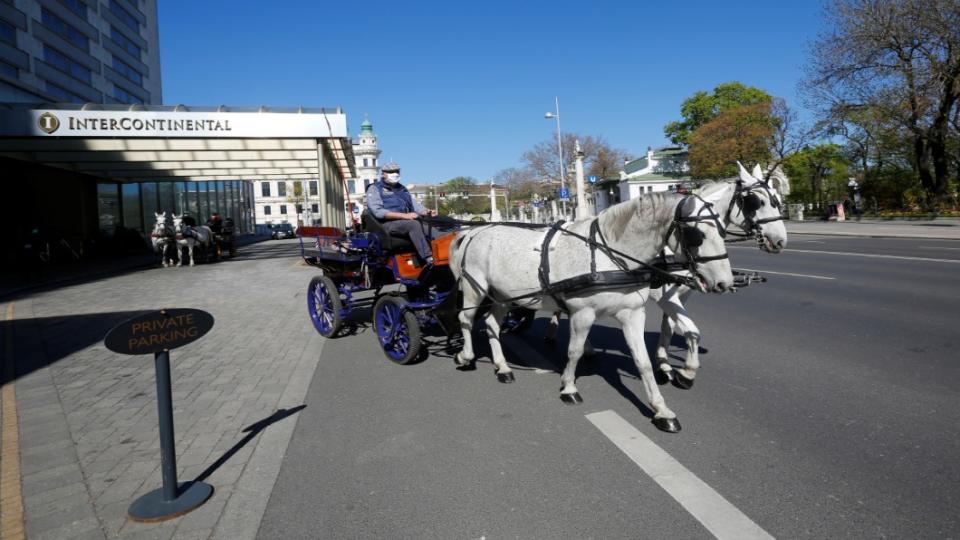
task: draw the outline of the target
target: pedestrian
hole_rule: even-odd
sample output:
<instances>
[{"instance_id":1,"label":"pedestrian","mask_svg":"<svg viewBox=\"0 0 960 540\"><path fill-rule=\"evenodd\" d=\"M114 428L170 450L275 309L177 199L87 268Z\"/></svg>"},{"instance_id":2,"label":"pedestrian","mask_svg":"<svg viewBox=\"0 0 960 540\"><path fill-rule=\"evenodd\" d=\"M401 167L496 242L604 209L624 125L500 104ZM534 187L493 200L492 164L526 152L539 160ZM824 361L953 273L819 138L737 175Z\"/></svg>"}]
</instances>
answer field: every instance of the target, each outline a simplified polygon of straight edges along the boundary
<instances>
[{"instance_id":1,"label":"pedestrian","mask_svg":"<svg viewBox=\"0 0 960 540\"><path fill-rule=\"evenodd\" d=\"M423 263L428 264L433 262L431 243L432 236L429 225L417 219L422 216L435 216L436 212L426 208L412 197L407 188L400 183L400 166L392 161L383 165L380 178L368 187L366 194L367 211L382 224L383 228L392 236L409 238Z\"/></svg>"}]
</instances>

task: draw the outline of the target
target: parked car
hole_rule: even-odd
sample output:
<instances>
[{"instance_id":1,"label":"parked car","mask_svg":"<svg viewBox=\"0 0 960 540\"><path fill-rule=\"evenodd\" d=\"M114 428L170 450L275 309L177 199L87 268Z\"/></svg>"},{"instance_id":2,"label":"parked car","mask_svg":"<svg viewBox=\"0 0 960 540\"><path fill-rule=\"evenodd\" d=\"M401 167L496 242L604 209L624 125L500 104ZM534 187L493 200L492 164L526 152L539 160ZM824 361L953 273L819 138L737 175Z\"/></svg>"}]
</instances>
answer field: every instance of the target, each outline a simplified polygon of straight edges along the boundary
<instances>
[{"instance_id":1,"label":"parked car","mask_svg":"<svg viewBox=\"0 0 960 540\"><path fill-rule=\"evenodd\" d=\"M295 231L292 225L287 223L275 225L271 228L271 238L276 239L293 238L296 236Z\"/></svg>"}]
</instances>

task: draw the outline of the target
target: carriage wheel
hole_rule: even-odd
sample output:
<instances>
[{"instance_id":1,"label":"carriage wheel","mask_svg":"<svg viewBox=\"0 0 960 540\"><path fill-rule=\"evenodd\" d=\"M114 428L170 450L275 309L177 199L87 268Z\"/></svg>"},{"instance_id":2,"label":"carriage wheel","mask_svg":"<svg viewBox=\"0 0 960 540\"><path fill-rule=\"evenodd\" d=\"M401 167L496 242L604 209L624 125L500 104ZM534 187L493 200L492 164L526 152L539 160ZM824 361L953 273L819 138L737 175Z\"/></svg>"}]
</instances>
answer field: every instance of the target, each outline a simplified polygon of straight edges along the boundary
<instances>
[{"instance_id":1,"label":"carriage wheel","mask_svg":"<svg viewBox=\"0 0 960 540\"><path fill-rule=\"evenodd\" d=\"M374 328L380 344L387 358L398 364L407 364L418 358L421 345L420 326L414 313L406 309L402 300L394 296L383 296L375 303L373 318Z\"/></svg>"},{"instance_id":2,"label":"carriage wheel","mask_svg":"<svg viewBox=\"0 0 960 540\"><path fill-rule=\"evenodd\" d=\"M501 324L501 332L509 334L514 334L526 331L531 327L536 317L536 311L528 308L517 307L511 309L504 318Z\"/></svg>"},{"instance_id":3,"label":"carriage wheel","mask_svg":"<svg viewBox=\"0 0 960 540\"><path fill-rule=\"evenodd\" d=\"M338 289L332 279L327 276L322 275L313 277L308 287L307 302L311 319L318 332L325 337L332 337L338 332L342 325L341 311L342 305Z\"/></svg>"}]
</instances>

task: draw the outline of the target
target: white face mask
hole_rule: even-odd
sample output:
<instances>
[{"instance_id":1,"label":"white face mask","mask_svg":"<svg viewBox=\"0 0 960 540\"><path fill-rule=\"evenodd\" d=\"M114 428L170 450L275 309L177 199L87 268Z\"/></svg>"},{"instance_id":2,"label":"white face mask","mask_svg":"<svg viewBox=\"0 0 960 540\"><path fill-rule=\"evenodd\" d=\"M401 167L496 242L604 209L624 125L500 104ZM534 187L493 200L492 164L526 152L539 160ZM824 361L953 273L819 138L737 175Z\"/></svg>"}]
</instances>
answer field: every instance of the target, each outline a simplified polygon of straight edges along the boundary
<instances>
[{"instance_id":1,"label":"white face mask","mask_svg":"<svg viewBox=\"0 0 960 540\"><path fill-rule=\"evenodd\" d=\"M385 182L391 184L395 184L399 182L400 181L400 177L399 173L387 173L384 178Z\"/></svg>"}]
</instances>

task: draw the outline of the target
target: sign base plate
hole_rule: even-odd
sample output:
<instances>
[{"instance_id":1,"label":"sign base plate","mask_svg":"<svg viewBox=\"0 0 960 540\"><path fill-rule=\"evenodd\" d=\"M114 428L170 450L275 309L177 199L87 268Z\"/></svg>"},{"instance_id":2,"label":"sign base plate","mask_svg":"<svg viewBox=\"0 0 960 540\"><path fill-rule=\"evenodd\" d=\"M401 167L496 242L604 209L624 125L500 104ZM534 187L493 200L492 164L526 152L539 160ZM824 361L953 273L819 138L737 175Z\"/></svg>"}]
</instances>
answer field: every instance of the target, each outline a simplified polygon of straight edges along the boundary
<instances>
[{"instance_id":1,"label":"sign base plate","mask_svg":"<svg viewBox=\"0 0 960 540\"><path fill-rule=\"evenodd\" d=\"M128 509L128 515L131 520L141 522L159 522L175 518L189 512L198 507L208 500L213 492L213 487L203 482L180 482L178 488L178 496L172 500L163 500L163 488L159 488L140 497L132 503Z\"/></svg>"}]
</instances>

